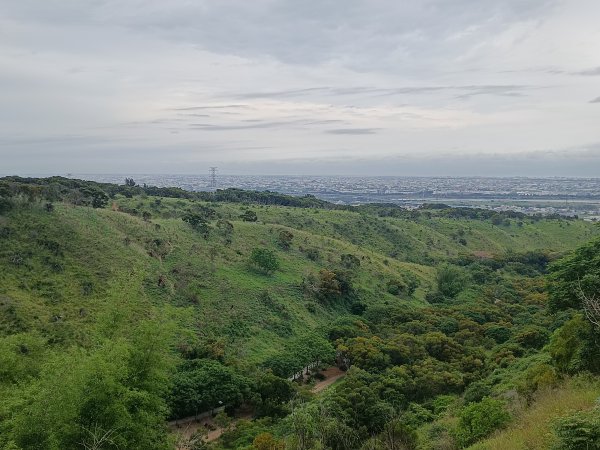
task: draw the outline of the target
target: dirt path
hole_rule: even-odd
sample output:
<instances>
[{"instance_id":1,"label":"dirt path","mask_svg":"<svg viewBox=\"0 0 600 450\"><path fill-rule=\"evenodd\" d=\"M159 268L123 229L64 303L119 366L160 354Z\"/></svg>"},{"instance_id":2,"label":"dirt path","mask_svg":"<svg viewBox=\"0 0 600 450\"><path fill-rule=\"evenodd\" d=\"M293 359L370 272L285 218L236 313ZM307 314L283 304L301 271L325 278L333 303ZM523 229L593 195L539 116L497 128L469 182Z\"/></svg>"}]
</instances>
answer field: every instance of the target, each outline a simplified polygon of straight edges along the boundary
<instances>
[{"instance_id":1,"label":"dirt path","mask_svg":"<svg viewBox=\"0 0 600 450\"><path fill-rule=\"evenodd\" d=\"M203 438L204 442L211 442L218 439L226 431L215 423L212 417L208 417L197 420L186 421L189 419L182 419L180 424L170 424L169 427L172 433L178 436L177 450L183 450L193 448L194 437L198 432L203 433ZM311 392L318 393L334 383L339 379L345 376L345 372L334 366L327 369L321 373L326 377L324 380L319 381L311 388ZM247 412L235 417L231 423L230 428L235 427L236 422L242 419L252 419L252 414Z\"/></svg>"},{"instance_id":2,"label":"dirt path","mask_svg":"<svg viewBox=\"0 0 600 450\"><path fill-rule=\"evenodd\" d=\"M186 450L193 447L192 445L195 440L194 438L200 436L196 433L201 433L203 442L211 442L219 438L225 431L225 429L218 426L214 421L212 417L207 417L196 421L192 421L182 424L177 425L173 424L169 426L172 433L177 435L178 439L177 450ZM236 422L243 419L252 419L252 413L244 413L234 418L230 424L230 428L235 427Z\"/></svg>"},{"instance_id":3,"label":"dirt path","mask_svg":"<svg viewBox=\"0 0 600 450\"><path fill-rule=\"evenodd\" d=\"M311 392L316 393L320 392L338 380L346 375L347 373L334 366L327 369L321 373L327 377L325 379L316 383L311 390Z\"/></svg>"}]
</instances>

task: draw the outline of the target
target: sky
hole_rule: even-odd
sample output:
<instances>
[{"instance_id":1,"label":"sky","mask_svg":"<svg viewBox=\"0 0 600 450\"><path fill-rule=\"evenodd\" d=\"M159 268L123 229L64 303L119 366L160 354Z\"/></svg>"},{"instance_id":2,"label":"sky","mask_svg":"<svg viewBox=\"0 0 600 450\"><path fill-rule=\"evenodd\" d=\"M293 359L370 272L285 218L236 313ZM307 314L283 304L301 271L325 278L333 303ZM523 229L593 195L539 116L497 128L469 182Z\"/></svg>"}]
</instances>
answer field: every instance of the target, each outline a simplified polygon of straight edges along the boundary
<instances>
[{"instance_id":1,"label":"sky","mask_svg":"<svg viewBox=\"0 0 600 450\"><path fill-rule=\"evenodd\" d=\"M0 0L0 174L105 173L206 173L209 166L218 166L221 173L239 174L444 175L600 176L600 1L592 0L133 0Z\"/></svg>"}]
</instances>

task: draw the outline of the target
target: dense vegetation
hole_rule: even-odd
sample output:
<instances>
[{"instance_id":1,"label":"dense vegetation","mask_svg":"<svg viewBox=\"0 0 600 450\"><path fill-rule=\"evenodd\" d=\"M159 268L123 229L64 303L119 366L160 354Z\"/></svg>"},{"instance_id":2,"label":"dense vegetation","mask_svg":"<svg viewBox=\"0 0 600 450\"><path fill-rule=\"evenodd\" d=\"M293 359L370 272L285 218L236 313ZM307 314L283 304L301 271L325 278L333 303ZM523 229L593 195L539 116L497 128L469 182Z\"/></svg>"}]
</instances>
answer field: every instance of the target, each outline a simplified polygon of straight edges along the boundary
<instances>
[{"instance_id":1,"label":"dense vegetation","mask_svg":"<svg viewBox=\"0 0 600 450\"><path fill-rule=\"evenodd\" d=\"M173 448L176 441L165 422L224 407L230 417L240 406L254 417L231 425L223 414L219 415L227 431L215 442L189 441L186 448L324 449L581 448L600 448L599 413L593 403L600 394L600 331L592 309L600 284L600 243L597 226L581 221L431 205L410 211L392 205L336 206L312 197L297 198L274 193L233 190L193 193L174 188L139 186L130 178L121 186L61 178L33 179L7 177L0 182L0 449ZM299 384L321 378L321 369L334 363L347 372L342 380L316 396ZM572 407L559 410L548 404L553 395ZM511 429L526 420L528 433Z\"/></svg>"}]
</instances>

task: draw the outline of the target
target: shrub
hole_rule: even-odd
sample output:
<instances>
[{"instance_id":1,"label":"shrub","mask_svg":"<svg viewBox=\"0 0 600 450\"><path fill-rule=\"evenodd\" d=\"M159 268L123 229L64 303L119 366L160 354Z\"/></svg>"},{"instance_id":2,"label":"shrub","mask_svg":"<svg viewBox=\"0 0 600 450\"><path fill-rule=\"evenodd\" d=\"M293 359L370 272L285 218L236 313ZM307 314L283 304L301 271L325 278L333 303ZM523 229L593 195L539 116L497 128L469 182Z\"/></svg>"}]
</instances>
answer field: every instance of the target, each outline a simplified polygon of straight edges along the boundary
<instances>
[{"instance_id":1,"label":"shrub","mask_svg":"<svg viewBox=\"0 0 600 450\"><path fill-rule=\"evenodd\" d=\"M504 403L499 400L486 397L481 402L472 404L464 408L459 417L459 422L455 432L457 440L461 447L465 447L489 435L494 431L506 425L510 420L510 415L505 409Z\"/></svg>"},{"instance_id":2,"label":"shrub","mask_svg":"<svg viewBox=\"0 0 600 450\"><path fill-rule=\"evenodd\" d=\"M454 298L459 293L466 287L466 280L461 270L457 267L449 265L444 265L438 269L437 278L438 291L443 295L450 298Z\"/></svg>"},{"instance_id":3,"label":"shrub","mask_svg":"<svg viewBox=\"0 0 600 450\"><path fill-rule=\"evenodd\" d=\"M443 303L446 301L446 297L441 293L436 291L431 291L427 293L425 298L428 303L432 304L436 304Z\"/></svg>"},{"instance_id":4,"label":"shrub","mask_svg":"<svg viewBox=\"0 0 600 450\"><path fill-rule=\"evenodd\" d=\"M387 284L387 292L391 294L396 296L399 295L403 292L404 292L407 287L402 281L398 280L390 280Z\"/></svg>"},{"instance_id":5,"label":"shrub","mask_svg":"<svg viewBox=\"0 0 600 450\"><path fill-rule=\"evenodd\" d=\"M312 261L318 261L321 257L321 255L318 249L314 248L304 248L306 249L302 249L302 250L308 259Z\"/></svg>"},{"instance_id":6,"label":"shrub","mask_svg":"<svg viewBox=\"0 0 600 450\"><path fill-rule=\"evenodd\" d=\"M250 263L254 266L263 271L267 273L273 272L279 268L279 263L274 252L268 249L264 248L256 248L252 250L250 258Z\"/></svg>"},{"instance_id":7,"label":"shrub","mask_svg":"<svg viewBox=\"0 0 600 450\"><path fill-rule=\"evenodd\" d=\"M549 387L556 385L559 380L557 374L556 369L548 364L543 363L537 364L527 369L523 378L517 387L518 391L530 400L533 393L542 388Z\"/></svg>"},{"instance_id":8,"label":"shrub","mask_svg":"<svg viewBox=\"0 0 600 450\"><path fill-rule=\"evenodd\" d=\"M294 236L290 231L286 230L281 230L278 235L278 237L277 241L280 247L285 250L289 250Z\"/></svg>"},{"instance_id":9,"label":"shrub","mask_svg":"<svg viewBox=\"0 0 600 450\"><path fill-rule=\"evenodd\" d=\"M479 380L481 381L476 381L469 385L464 394L464 399L465 403L473 403L480 402L484 398L491 394L491 387L483 381Z\"/></svg>"},{"instance_id":10,"label":"shrub","mask_svg":"<svg viewBox=\"0 0 600 450\"><path fill-rule=\"evenodd\" d=\"M577 314L554 333L548 346L549 352L556 367L562 372L573 374L580 371L587 370L596 373L600 372L600 348L596 343L598 340L598 333L588 321L584 319L582 315Z\"/></svg>"},{"instance_id":11,"label":"shrub","mask_svg":"<svg viewBox=\"0 0 600 450\"><path fill-rule=\"evenodd\" d=\"M360 262L359 258L352 254L345 254L341 255L341 263L343 267L350 270L354 270L360 267Z\"/></svg>"},{"instance_id":12,"label":"shrub","mask_svg":"<svg viewBox=\"0 0 600 450\"><path fill-rule=\"evenodd\" d=\"M259 450L284 450L285 446L284 442L273 437L272 433L265 432L256 436L252 444L252 449Z\"/></svg>"},{"instance_id":13,"label":"shrub","mask_svg":"<svg viewBox=\"0 0 600 450\"><path fill-rule=\"evenodd\" d=\"M194 213L186 213L182 218L183 221L187 223L196 231L202 234L205 239L208 238L209 232L210 232L210 228L206 220L201 215Z\"/></svg>"},{"instance_id":14,"label":"shrub","mask_svg":"<svg viewBox=\"0 0 600 450\"><path fill-rule=\"evenodd\" d=\"M485 335L493 339L496 343L501 344L509 340L511 336L511 330L504 326L496 325L492 325L485 330Z\"/></svg>"},{"instance_id":15,"label":"shrub","mask_svg":"<svg viewBox=\"0 0 600 450\"><path fill-rule=\"evenodd\" d=\"M259 219L258 218L255 212L251 210L246 210L240 217L243 221L250 222L255 222Z\"/></svg>"},{"instance_id":16,"label":"shrub","mask_svg":"<svg viewBox=\"0 0 600 450\"><path fill-rule=\"evenodd\" d=\"M600 450L600 411L597 409L590 411L580 411L560 419L554 424L554 431L558 439L556 446L556 450Z\"/></svg>"},{"instance_id":17,"label":"shrub","mask_svg":"<svg viewBox=\"0 0 600 450\"><path fill-rule=\"evenodd\" d=\"M548 340L549 336L549 332L543 328L535 325L531 325L524 328L520 333L515 336L514 340L522 346L526 348L541 348Z\"/></svg>"}]
</instances>

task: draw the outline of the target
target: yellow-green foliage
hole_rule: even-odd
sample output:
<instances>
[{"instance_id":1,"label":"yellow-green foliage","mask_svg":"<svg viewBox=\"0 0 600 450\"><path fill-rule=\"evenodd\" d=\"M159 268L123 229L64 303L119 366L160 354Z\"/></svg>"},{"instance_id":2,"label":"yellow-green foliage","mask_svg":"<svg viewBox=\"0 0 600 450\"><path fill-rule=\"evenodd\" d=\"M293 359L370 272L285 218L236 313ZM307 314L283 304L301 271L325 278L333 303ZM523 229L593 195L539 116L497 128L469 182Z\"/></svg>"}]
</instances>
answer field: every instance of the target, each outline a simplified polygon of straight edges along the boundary
<instances>
[{"instance_id":1,"label":"yellow-green foliage","mask_svg":"<svg viewBox=\"0 0 600 450\"><path fill-rule=\"evenodd\" d=\"M577 378L566 382L558 388L543 390L539 392L532 406L519 412L510 426L493 437L470 447L471 450L544 450L551 449L556 442L556 437L553 431L553 424L555 420L575 411L587 410L593 407L596 399L600 396L600 386L597 380L590 380L583 378Z\"/></svg>"}]
</instances>

